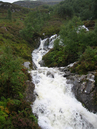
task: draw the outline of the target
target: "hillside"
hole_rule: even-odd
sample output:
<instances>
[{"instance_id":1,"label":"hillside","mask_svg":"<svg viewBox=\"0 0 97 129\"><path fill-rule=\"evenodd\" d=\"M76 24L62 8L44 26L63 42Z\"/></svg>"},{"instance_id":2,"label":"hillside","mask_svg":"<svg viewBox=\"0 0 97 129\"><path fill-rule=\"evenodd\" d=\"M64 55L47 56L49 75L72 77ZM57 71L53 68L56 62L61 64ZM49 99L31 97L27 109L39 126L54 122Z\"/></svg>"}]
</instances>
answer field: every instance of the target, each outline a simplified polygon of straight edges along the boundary
<instances>
[{"instance_id":1,"label":"hillside","mask_svg":"<svg viewBox=\"0 0 97 129\"><path fill-rule=\"evenodd\" d=\"M40 0L38 1L47 2L60 2L64 0Z\"/></svg>"},{"instance_id":2,"label":"hillside","mask_svg":"<svg viewBox=\"0 0 97 129\"><path fill-rule=\"evenodd\" d=\"M21 8L20 6L13 4L0 2L0 19L6 19L7 18L8 10L9 8L11 10L12 16L13 19L18 18L16 17L23 19L26 15L27 14L28 14L30 10L26 8Z\"/></svg>"},{"instance_id":3,"label":"hillside","mask_svg":"<svg viewBox=\"0 0 97 129\"><path fill-rule=\"evenodd\" d=\"M14 2L14 4L24 7L30 8L34 8L42 5L55 5L59 3L59 2L63 0L54 0L56 1L52 0L44 0L32 1L28 1L24 0L26 1L18 1Z\"/></svg>"},{"instance_id":4,"label":"hillside","mask_svg":"<svg viewBox=\"0 0 97 129\"><path fill-rule=\"evenodd\" d=\"M24 7L29 8L33 8L46 4L44 2L38 1L16 1L18 2L14 2L14 4Z\"/></svg>"},{"instance_id":5,"label":"hillside","mask_svg":"<svg viewBox=\"0 0 97 129\"><path fill-rule=\"evenodd\" d=\"M24 8L20 8L22 7L13 4L0 2L0 29L1 27L0 32L0 46L4 44L10 45L14 50L14 53L18 53L16 54L26 59L27 57L27 55L24 55L23 52L25 50L21 49L22 50L23 50L21 54L20 48L23 44L24 43L27 48L30 44L29 44L22 39L19 34L19 31L23 28L24 24L24 20L26 16L29 12L31 10ZM29 49L27 50L26 48L26 52L29 53L28 58L30 57L30 59L31 59L29 51Z\"/></svg>"}]
</instances>

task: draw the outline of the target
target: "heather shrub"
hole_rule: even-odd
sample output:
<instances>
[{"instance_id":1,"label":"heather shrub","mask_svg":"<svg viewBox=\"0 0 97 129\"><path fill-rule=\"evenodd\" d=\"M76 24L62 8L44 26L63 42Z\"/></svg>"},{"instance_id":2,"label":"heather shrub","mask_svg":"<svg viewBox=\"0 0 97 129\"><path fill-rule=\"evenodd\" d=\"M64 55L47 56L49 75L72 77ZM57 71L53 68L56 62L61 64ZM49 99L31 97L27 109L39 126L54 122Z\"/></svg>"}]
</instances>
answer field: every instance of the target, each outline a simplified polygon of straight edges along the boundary
<instances>
[{"instance_id":1,"label":"heather shrub","mask_svg":"<svg viewBox=\"0 0 97 129\"><path fill-rule=\"evenodd\" d=\"M4 97L1 97L0 106L0 129L39 129L37 118L33 115L32 110L30 105L31 103L24 101L26 100L11 99L7 98L9 99L5 99Z\"/></svg>"},{"instance_id":2,"label":"heather shrub","mask_svg":"<svg viewBox=\"0 0 97 129\"><path fill-rule=\"evenodd\" d=\"M97 49L94 49L88 46L83 54L81 55L80 56L78 63L75 64L71 69L72 72L76 72L82 74L84 73L85 74L89 71L91 71L96 70L97 66Z\"/></svg>"},{"instance_id":3,"label":"heather shrub","mask_svg":"<svg viewBox=\"0 0 97 129\"><path fill-rule=\"evenodd\" d=\"M9 117L9 113L10 113L8 108L7 107L7 100L3 97L1 97L0 106L0 129L14 129L12 127L11 118Z\"/></svg>"},{"instance_id":4,"label":"heather shrub","mask_svg":"<svg viewBox=\"0 0 97 129\"><path fill-rule=\"evenodd\" d=\"M96 61L97 61L97 49L94 49L88 46L83 54L80 56L79 61L84 61L82 60L89 61L93 61L91 62Z\"/></svg>"},{"instance_id":5,"label":"heather shrub","mask_svg":"<svg viewBox=\"0 0 97 129\"><path fill-rule=\"evenodd\" d=\"M10 112L10 113L17 112L18 113L22 111L23 111L25 116L26 112L28 116L29 115L30 115L32 111L31 112L31 107L29 102L27 102L24 100L10 99L9 99L7 103L7 106ZM27 112L27 111L28 111L29 112Z\"/></svg>"},{"instance_id":6,"label":"heather shrub","mask_svg":"<svg viewBox=\"0 0 97 129\"><path fill-rule=\"evenodd\" d=\"M18 96L19 98L19 93L23 93L25 89L25 81L27 78L25 74L22 70L23 66L22 65L23 62L21 58L13 56L11 48L8 46L6 46L0 49L0 96L3 96L7 98L8 97L13 97Z\"/></svg>"},{"instance_id":7,"label":"heather shrub","mask_svg":"<svg viewBox=\"0 0 97 129\"><path fill-rule=\"evenodd\" d=\"M36 129L40 128L38 126L36 117L32 114L32 112L31 108L30 103L23 100L22 100L20 104L18 106L18 110L15 108L16 109L11 112L13 117L12 118L12 123L14 127L14 128L25 129L33 129L31 128ZM12 110L12 105L10 105L10 110Z\"/></svg>"},{"instance_id":8,"label":"heather shrub","mask_svg":"<svg viewBox=\"0 0 97 129\"><path fill-rule=\"evenodd\" d=\"M14 127L14 128L25 129L32 129L33 123L31 119L27 119L29 118L23 116L23 113L18 113L20 114L14 114L16 115L12 117L12 123Z\"/></svg>"}]
</instances>

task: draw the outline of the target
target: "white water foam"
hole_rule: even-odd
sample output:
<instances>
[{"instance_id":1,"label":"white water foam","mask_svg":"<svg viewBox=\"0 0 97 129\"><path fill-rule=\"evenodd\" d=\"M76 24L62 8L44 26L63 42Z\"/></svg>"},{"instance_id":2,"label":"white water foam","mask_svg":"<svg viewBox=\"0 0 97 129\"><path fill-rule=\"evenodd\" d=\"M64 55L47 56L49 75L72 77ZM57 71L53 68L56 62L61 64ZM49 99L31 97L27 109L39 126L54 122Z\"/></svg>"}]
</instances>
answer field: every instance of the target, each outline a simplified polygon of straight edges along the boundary
<instances>
[{"instance_id":1,"label":"white water foam","mask_svg":"<svg viewBox=\"0 0 97 129\"><path fill-rule=\"evenodd\" d=\"M32 79L35 85L35 89L36 99L32 106L33 113L38 116L38 123L42 129L97 129L97 115L90 112L83 107L81 103L76 100L72 92L71 91L72 85L66 83L67 79L63 77L64 72L63 74L59 69L60 68L54 68L40 67L39 63L38 63L42 58L42 57L45 53L49 51L48 49L47 51L43 49L43 45L46 40L47 39L43 40L42 40L39 48L33 51L32 55L33 61L38 69L34 70L31 71ZM53 40L54 42L54 37L56 37L56 35L53 36Z\"/></svg>"}]
</instances>

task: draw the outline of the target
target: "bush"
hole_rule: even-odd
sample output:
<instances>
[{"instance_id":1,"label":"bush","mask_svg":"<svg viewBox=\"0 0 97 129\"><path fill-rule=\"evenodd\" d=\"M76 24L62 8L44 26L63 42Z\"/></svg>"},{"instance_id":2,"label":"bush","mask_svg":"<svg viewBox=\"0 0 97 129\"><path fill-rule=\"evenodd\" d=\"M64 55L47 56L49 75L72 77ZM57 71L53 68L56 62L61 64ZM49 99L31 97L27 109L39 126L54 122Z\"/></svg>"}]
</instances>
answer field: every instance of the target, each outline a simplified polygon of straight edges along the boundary
<instances>
[{"instance_id":1,"label":"bush","mask_svg":"<svg viewBox=\"0 0 97 129\"><path fill-rule=\"evenodd\" d=\"M10 99L9 99L7 103L7 106L11 114L13 112L18 112L16 113L26 110L24 111L29 111L28 114L29 115L30 115L32 111L31 112L31 107L29 102L27 102L24 100Z\"/></svg>"},{"instance_id":2,"label":"bush","mask_svg":"<svg viewBox=\"0 0 97 129\"><path fill-rule=\"evenodd\" d=\"M21 58L17 57L17 58L13 56L11 48L9 46L5 46L5 47L0 49L0 96L3 96L7 98L8 97L14 97L19 95L19 93L23 93L23 92L25 88L25 80L27 79L25 74L22 71L23 65L22 67L22 62Z\"/></svg>"},{"instance_id":3,"label":"bush","mask_svg":"<svg viewBox=\"0 0 97 129\"><path fill-rule=\"evenodd\" d=\"M37 118L32 114L32 110L30 104L32 104L23 100L11 99L5 99L3 96L1 100L2 100L1 102L0 100L0 125L0 129L18 129L16 128L21 129L39 129ZM1 105L5 105L4 106L1 106ZM3 107L5 106L6 106L7 107ZM4 103L3 101L4 100ZM5 104L6 102L6 105Z\"/></svg>"},{"instance_id":4,"label":"bush","mask_svg":"<svg viewBox=\"0 0 97 129\"><path fill-rule=\"evenodd\" d=\"M96 70L97 64L97 50L92 48L88 46L83 54L80 56L79 61L79 62L74 65L71 69L72 72L76 72L80 74L85 74L89 71Z\"/></svg>"},{"instance_id":5,"label":"bush","mask_svg":"<svg viewBox=\"0 0 97 129\"><path fill-rule=\"evenodd\" d=\"M13 116L12 119L12 123L14 127L14 128L25 129L32 129L33 124L30 118L29 120L28 118L23 116L23 113L18 113L20 114L15 114L14 118Z\"/></svg>"},{"instance_id":6,"label":"bush","mask_svg":"<svg viewBox=\"0 0 97 129\"><path fill-rule=\"evenodd\" d=\"M48 10L46 13L44 9L43 12L39 10L35 11L34 9L34 11L29 13L29 14L25 20L24 24L25 22L25 27L21 30L20 31L21 36L25 39L31 42L31 39L32 41L34 37L35 39L35 36L38 36L40 32L46 21L48 21L50 17L50 13L49 15Z\"/></svg>"},{"instance_id":7,"label":"bush","mask_svg":"<svg viewBox=\"0 0 97 129\"><path fill-rule=\"evenodd\" d=\"M24 117L22 113L18 114L15 115L17 116L12 117L12 122L14 129L40 129L40 128L37 123L36 123L29 118L25 117Z\"/></svg>"},{"instance_id":8,"label":"bush","mask_svg":"<svg viewBox=\"0 0 97 129\"><path fill-rule=\"evenodd\" d=\"M20 30L20 35L27 40L31 39L32 38L33 38L34 33L34 29L31 24L28 23L26 27L24 29Z\"/></svg>"},{"instance_id":9,"label":"bush","mask_svg":"<svg viewBox=\"0 0 97 129\"><path fill-rule=\"evenodd\" d=\"M80 56L79 61L93 61L91 62L95 61L96 63L97 59L97 50L92 48L89 46L88 46L83 54Z\"/></svg>"},{"instance_id":10,"label":"bush","mask_svg":"<svg viewBox=\"0 0 97 129\"><path fill-rule=\"evenodd\" d=\"M7 104L7 106L10 112L12 119L12 124L15 129L19 128L20 129L33 129L31 128L35 129L38 129L39 127L38 126L36 117L32 114L32 112L31 108L30 103L23 100L19 101L21 100L9 100Z\"/></svg>"},{"instance_id":11,"label":"bush","mask_svg":"<svg viewBox=\"0 0 97 129\"><path fill-rule=\"evenodd\" d=\"M73 15L74 10L73 10L72 6L69 6L71 5L64 3L66 4L62 3L64 4L58 5L58 7L56 9L57 14L61 17L64 18L72 17Z\"/></svg>"}]
</instances>

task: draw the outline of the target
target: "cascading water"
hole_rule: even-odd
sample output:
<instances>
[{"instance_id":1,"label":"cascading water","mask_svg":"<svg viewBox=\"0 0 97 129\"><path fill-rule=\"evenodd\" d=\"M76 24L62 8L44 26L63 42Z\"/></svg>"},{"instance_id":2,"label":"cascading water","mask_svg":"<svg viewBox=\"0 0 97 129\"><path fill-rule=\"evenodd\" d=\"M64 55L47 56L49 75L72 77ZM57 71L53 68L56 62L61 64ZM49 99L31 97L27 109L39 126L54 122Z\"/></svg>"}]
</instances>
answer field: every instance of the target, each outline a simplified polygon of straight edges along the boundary
<instances>
[{"instance_id":1,"label":"cascading water","mask_svg":"<svg viewBox=\"0 0 97 129\"><path fill-rule=\"evenodd\" d=\"M97 115L90 112L83 107L81 103L76 100L72 92L71 91L72 85L66 83L67 80L63 76L64 73L57 68L53 68L41 67L39 63L39 61L41 61L43 55L47 53L50 50L48 49L53 47L53 43L56 37L56 34L49 39L50 40L47 39L41 40L40 47L32 52L32 58L35 66L37 69L31 71L32 79L35 85L35 89L36 99L32 106L33 113L35 113L38 117L38 123L42 129L97 129ZM45 42L46 44L49 40L49 46L47 47L45 47Z\"/></svg>"}]
</instances>

